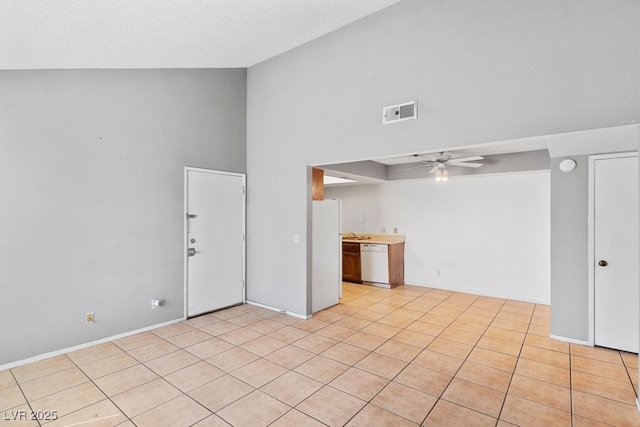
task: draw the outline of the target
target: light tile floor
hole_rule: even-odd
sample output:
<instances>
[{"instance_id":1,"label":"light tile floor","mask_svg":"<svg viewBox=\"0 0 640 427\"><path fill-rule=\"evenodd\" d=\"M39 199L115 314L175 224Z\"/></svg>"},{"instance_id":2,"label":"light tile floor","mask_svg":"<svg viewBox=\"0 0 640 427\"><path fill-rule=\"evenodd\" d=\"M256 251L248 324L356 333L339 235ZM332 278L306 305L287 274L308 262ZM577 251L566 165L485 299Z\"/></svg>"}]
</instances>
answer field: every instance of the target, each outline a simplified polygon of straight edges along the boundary
<instances>
[{"instance_id":1,"label":"light tile floor","mask_svg":"<svg viewBox=\"0 0 640 427\"><path fill-rule=\"evenodd\" d=\"M638 355L550 340L550 306L409 286L391 290L345 283L342 302L305 321L250 305L239 306L6 371L0 372L0 426L40 425L37 421L11 421L22 410L45 416L47 411L57 411L58 419L41 425L52 426L254 426L513 426L640 426L640 416L635 405L638 374Z\"/></svg>"}]
</instances>

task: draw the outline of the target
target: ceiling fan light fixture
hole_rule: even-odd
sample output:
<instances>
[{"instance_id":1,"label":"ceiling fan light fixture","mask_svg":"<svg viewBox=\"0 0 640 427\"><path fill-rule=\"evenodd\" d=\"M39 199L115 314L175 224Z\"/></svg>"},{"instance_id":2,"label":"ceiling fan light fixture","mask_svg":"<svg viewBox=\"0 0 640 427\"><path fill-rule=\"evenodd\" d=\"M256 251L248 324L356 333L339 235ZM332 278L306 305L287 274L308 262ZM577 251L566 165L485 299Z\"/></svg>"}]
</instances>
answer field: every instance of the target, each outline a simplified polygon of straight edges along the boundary
<instances>
[{"instance_id":1,"label":"ceiling fan light fixture","mask_svg":"<svg viewBox=\"0 0 640 427\"><path fill-rule=\"evenodd\" d=\"M449 176L448 171L444 165L438 167L435 178L437 182L447 181Z\"/></svg>"}]
</instances>

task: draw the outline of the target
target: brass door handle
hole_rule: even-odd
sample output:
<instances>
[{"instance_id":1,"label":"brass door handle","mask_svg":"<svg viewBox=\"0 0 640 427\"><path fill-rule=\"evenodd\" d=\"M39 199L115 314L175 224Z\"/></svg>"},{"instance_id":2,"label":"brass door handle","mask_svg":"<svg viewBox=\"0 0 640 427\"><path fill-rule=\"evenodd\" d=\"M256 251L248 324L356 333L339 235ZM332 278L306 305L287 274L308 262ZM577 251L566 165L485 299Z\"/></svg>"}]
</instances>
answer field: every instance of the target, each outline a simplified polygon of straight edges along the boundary
<instances>
[{"instance_id":1,"label":"brass door handle","mask_svg":"<svg viewBox=\"0 0 640 427\"><path fill-rule=\"evenodd\" d=\"M188 248L188 257L195 256L196 254L196 249L194 248Z\"/></svg>"}]
</instances>

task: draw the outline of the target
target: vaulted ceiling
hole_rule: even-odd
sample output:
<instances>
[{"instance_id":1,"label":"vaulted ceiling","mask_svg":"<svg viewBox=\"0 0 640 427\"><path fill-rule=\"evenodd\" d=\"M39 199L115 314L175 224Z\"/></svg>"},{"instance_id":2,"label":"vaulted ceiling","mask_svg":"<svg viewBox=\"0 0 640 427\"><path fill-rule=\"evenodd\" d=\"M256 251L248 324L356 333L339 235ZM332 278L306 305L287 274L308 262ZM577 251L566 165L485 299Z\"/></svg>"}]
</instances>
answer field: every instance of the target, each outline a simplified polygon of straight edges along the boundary
<instances>
[{"instance_id":1,"label":"vaulted ceiling","mask_svg":"<svg viewBox=\"0 0 640 427\"><path fill-rule=\"evenodd\" d=\"M0 69L58 69L123 68L239 68L248 67L294 48L360 19L395 3L400 0L131 0L3 0L0 4Z\"/></svg>"}]
</instances>

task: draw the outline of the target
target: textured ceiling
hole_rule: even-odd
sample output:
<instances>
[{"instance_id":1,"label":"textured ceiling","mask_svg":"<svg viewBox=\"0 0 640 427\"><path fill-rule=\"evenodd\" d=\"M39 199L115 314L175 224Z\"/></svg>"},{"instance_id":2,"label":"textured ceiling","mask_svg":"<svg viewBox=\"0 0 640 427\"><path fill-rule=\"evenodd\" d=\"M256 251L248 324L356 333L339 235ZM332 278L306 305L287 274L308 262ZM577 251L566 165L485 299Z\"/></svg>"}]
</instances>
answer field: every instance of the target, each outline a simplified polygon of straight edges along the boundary
<instances>
[{"instance_id":1,"label":"textured ceiling","mask_svg":"<svg viewBox=\"0 0 640 427\"><path fill-rule=\"evenodd\" d=\"M294 48L395 3L400 0L1 0L0 5L0 69L131 68L224 68L247 67Z\"/></svg>"}]
</instances>

